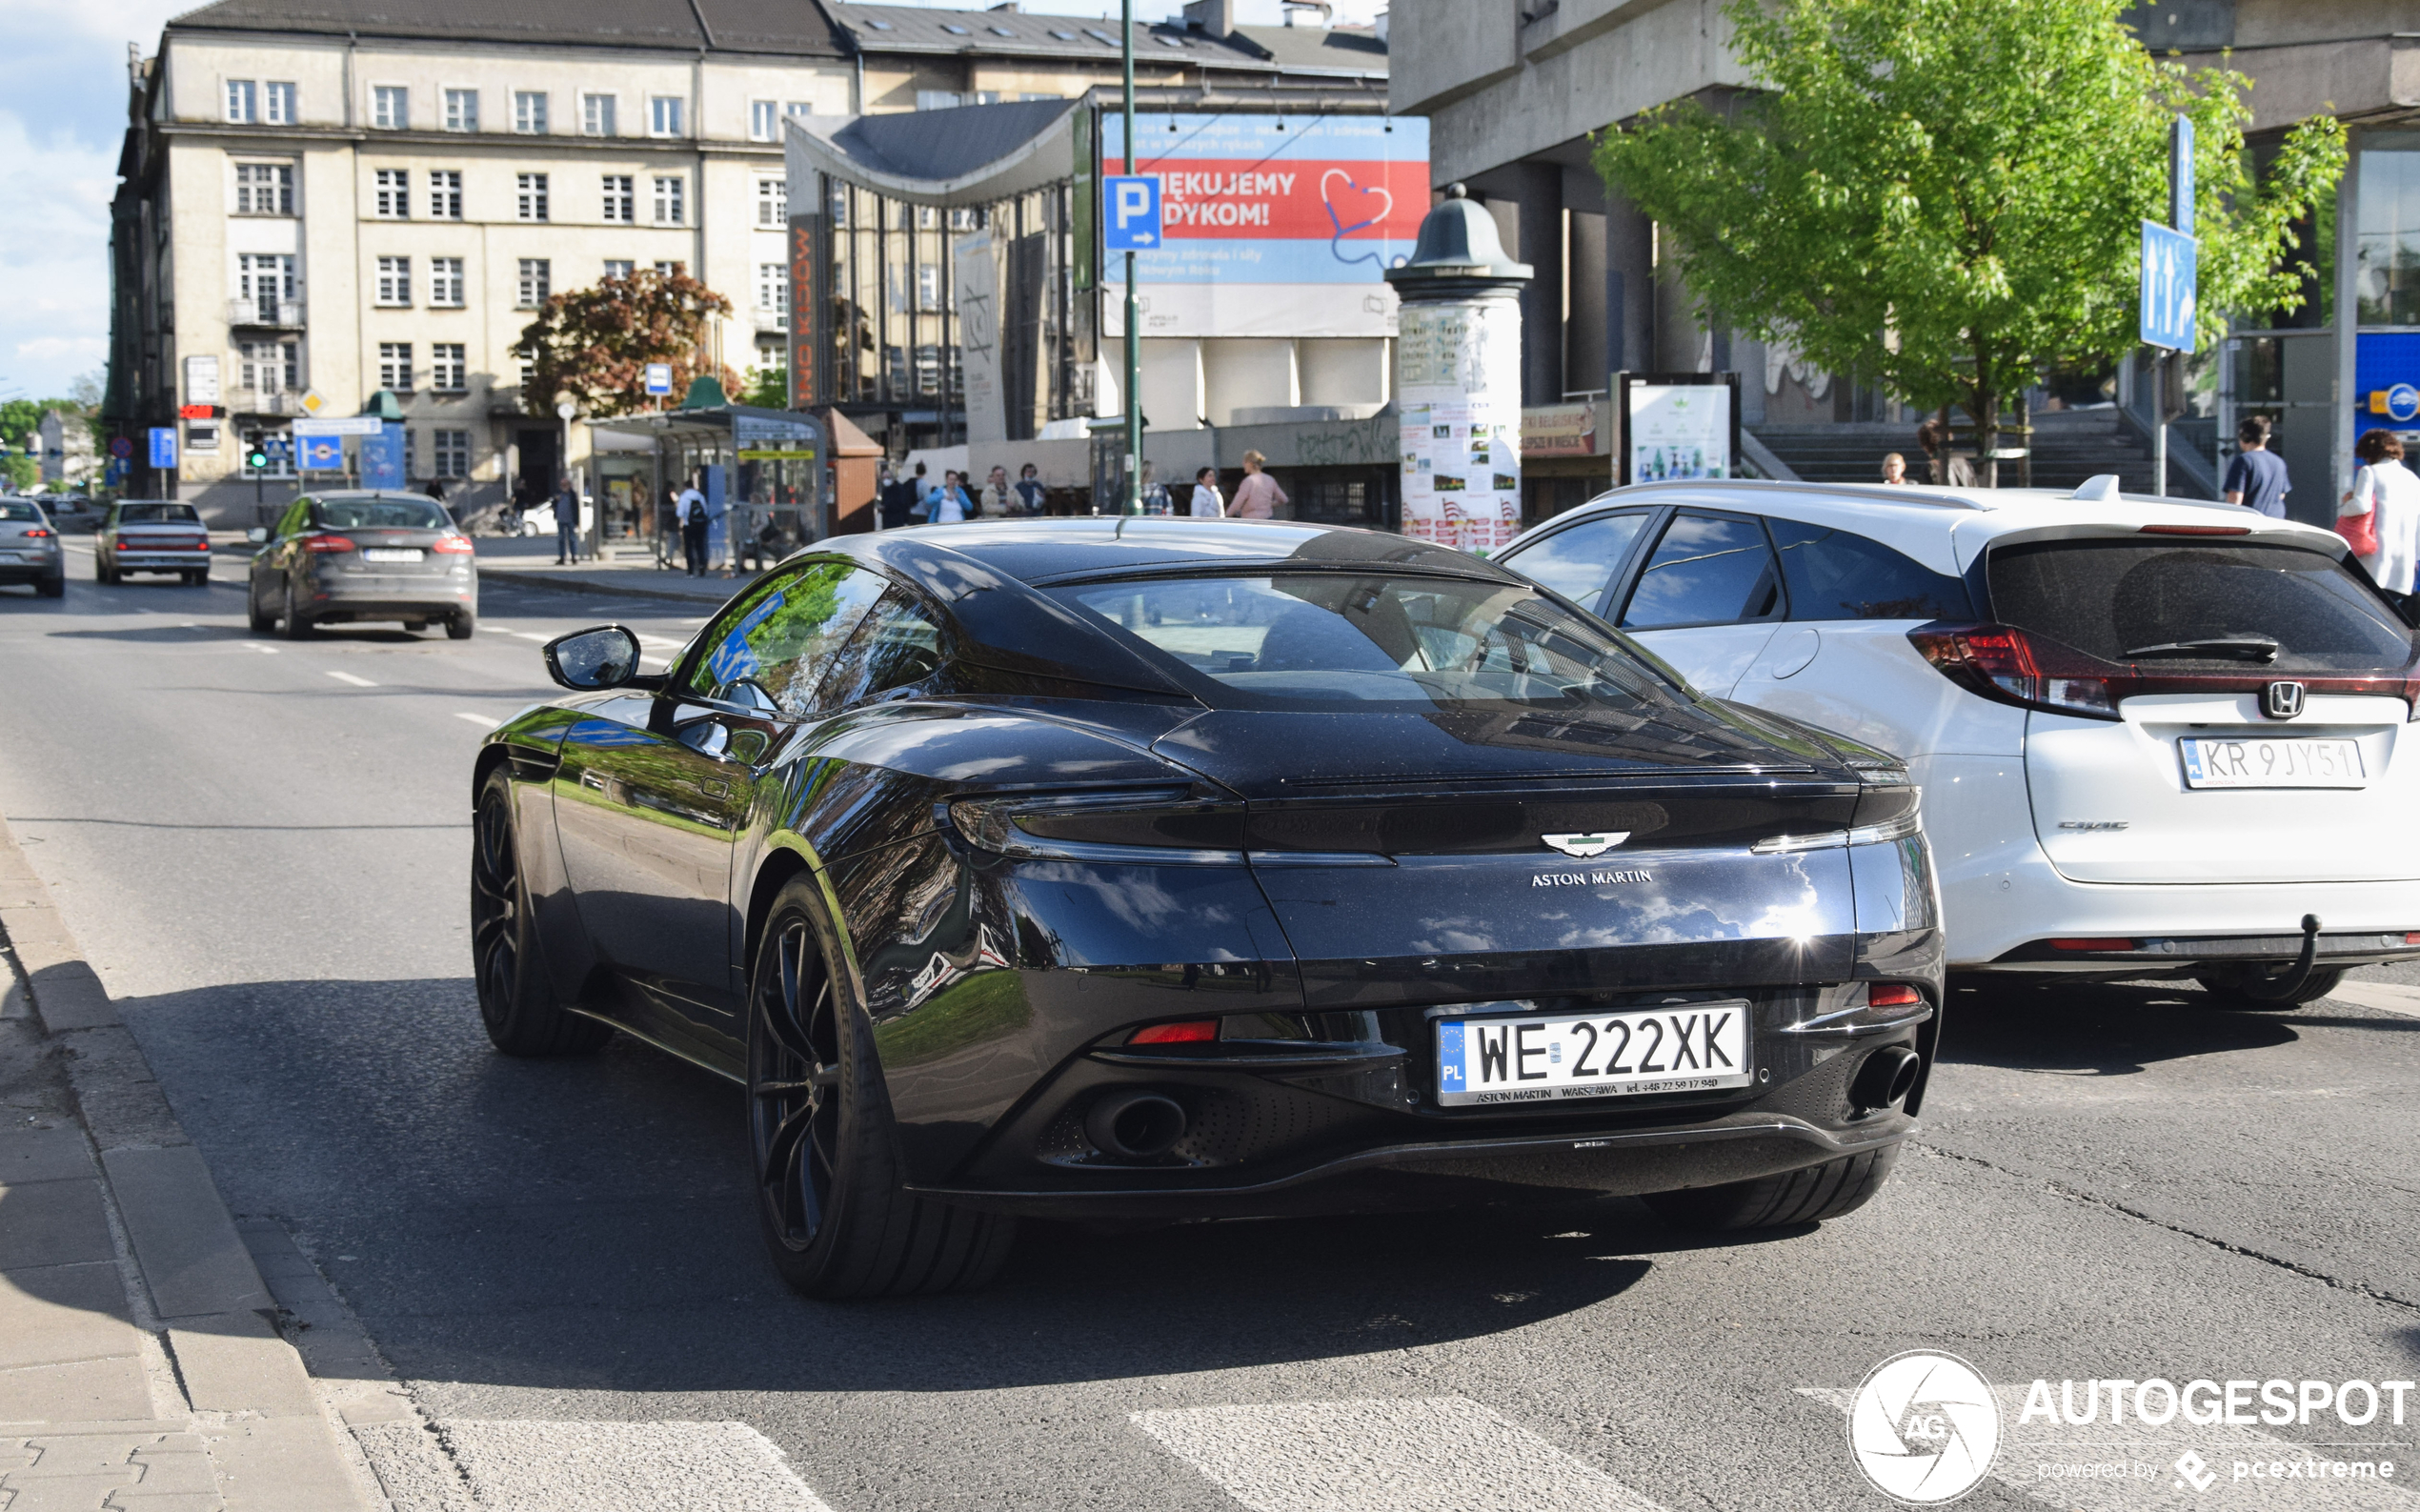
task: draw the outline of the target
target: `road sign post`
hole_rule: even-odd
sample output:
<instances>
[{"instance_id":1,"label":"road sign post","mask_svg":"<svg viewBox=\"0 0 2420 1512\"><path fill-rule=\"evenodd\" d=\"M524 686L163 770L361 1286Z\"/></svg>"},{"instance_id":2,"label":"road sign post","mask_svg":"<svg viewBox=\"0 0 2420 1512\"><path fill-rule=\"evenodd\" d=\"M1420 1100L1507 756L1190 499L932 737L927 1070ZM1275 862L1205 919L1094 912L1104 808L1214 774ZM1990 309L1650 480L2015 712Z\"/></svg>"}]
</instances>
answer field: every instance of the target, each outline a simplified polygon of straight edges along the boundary
<instances>
[{"instance_id":1,"label":"road sign post","mask_svg":"<svg viewBox=\"0 0 2420 1512\"><path fill-rule=\"evenodd\" d=\"M1142 421L1139 395L1139 351L1136 237L1148 234L1150 246L1160 245L1159 185L1155 180L1148 185L1144 202L1132 202L1131 238L1121 243L1103 242L1105 247L1124 252L1125 295L1124 350L1125 353L1124 412L1126 417L1124 515L1141 513L1141 479ZM1135 104L1134 24L1132 0L1121 0L1121 31L1123 158L1126 178L1111 180L1112 184L1131 183L1135 175L1137 132ZM1103 203L1107 208L1120 192L1104 187ZM1139 219L1147 208L1149 223L1146 228ZM1111 213L1111 226L1119 225L1118 215Z\"/></svg>"},{"instance_id":2,"label":"road sign post","mask_svg":"<svg viewBox=\"0 0 2420 1512\"><path fill-rule=\"evenodd\" d=\"M2194 132L2190 120L2179 114L2172 123L2169 143L2169 227L2146 219L2141 223L2139 328L2141 342L2156 350L2151 370L2156 422L2154 428L2154 493L2163 498L2167 494L2169 367L2196 347L2198 244L2194 235Z\"/></svg>"}]
</instances>

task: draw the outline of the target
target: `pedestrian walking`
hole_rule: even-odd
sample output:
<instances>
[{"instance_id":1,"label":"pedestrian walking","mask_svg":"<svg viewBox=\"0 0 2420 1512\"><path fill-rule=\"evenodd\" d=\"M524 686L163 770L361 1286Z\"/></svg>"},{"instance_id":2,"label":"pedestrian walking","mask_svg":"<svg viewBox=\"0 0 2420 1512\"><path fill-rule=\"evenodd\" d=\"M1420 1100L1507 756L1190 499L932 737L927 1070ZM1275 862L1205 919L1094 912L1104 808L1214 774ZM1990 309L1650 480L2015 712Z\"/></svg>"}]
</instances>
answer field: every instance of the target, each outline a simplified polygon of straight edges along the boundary
<instances>
[{"instance_id":1,"label":"pedestrian walking","mask_svg":"<svg viewBox=\"0 0 2420 1512\"><path fill-rule=\"evenodd\" d=\"M1972 487L1978 482L1971 459L1967 455L1950 451L1950 430L1942 418L1936 416L1927 418L1918 427L1917 439L1919 449L1926 454L1928 481L1937 486Z\"/></svg>"},{"instance_id":2,"label":"pedestrian walking","mask_svg":"<svg viewBox=\"0 0 2420 1512\"><path fill-rule=\"evenodd\" d=\"M1277 509L1286 506L1291 501L1275 480L1264 472L1265 456L1255 449L1246 452L1242 458L1245 474L1227 509L1230 517L1260 519L1273 518Z\"/></svg>"},{"instance_id":3,"label":"pedestrian walking","mask_svg":"<svg viewBox=\"0 0 2420 1512\"><path fill-rule=\"evenodd\" d=\"M2354 453L2358 466L2349 490L2339 499L2337 529L2354 545L2356 558L2379 587L2400 595L2414 591L2415 564L2420 562L2420 479L2406 463L2404 447L2395 433L2381 428L2368 431L2357 440Z\"/></svg>"},{"instance_id":4,"label":"pedestrian walking","mask_svg":"<svg viewBox=\"0 0 2420 1512\"><path fill-rule=\"evenodd\" d=\"M2289 473L2283 459L2267 449L2272 427L2266 417L2253 415L2245 417L2238 426L2239 453L2229 463L2223 486L2225 501L2277 518L2286 517L2285 500L2291 488Z\"/></svg>"},{"instance_id":5,"label":"pedestrian walking","mask_svg":"<svg viewBox=\"0 0 2420 1512\"><path fill-rule=\"evenodd\" d=\"M1217 469L1206 466L1198 471L1189 512L1193 518L1220 518L1225 515L1224 504L1217 485Z\"/></svg>"},{"instance_id":6,"label":"pedestrian walking","mask_svg":"<svg viewBox=\"0 0 2420 1512\"><path fill-rule=\"evenodd\" d=\"M918 479L894 474L883 486L879 494L879 509L880 528L887 530L902 528L914 523L914 512L918 501ZM920 478L921 467L919 463L918 472Z\"/></svg>"},{"instance_id":7,"label":"pedestrian walking","mask_svg":"<svg viewBox=\"0 0 2420 1512\"><path fill-rule=\"evenodd\" d=\"M707 548L709 524L705 495L697 489L694 480L676 497L675 512L683 545L686 575L700 577L707 575Z\"/></svg>"},{"instance_id":8,"label":"pedestrian walking","mask_svg":"<svg viewBox=\"0 0 2420 1512\"><path fill-rule=\"evenodd\" d=\"M1168 487L1155 477L1155 466L1148 458L1142 464L1141 510L1144 514L1154 516L1170 516L1176 513Z\"/></svg>"},{"instance_id":9,"label":"pedestrian walking","mask_svg":"<svg viewBox=\"0 0 2420 1512\"><path fill-rule=\"evenodd\" d=\"M580 497L569 474L562 474L551 503L555 513L558 550L558 565L575 565L580 556Z\"/></svg>"},{"instance_id":10,"label":"pedestrian walking","mask_svg":"<svg viewBox=\"0 0 2420 1512\"><path fill-rule=\"evenodd\" d=\"M1022 513L1028 515L1038 516L1045 514L1047 501L1047 488L1039 478L1037 465L1029 462L1022 466L1019 478L1015 487L1022 506Z\"/></svg>"},{"instance_id":11,"label":"pedestrian walking","mask_svg":"<svg viewBox=\"0 0 2420 1512\"><path fill-rule=\"evenodd\" d=\"M989 476L978 501L980 514L993 517L1002 517L1020 512L1021 502L1010 484L1005 466L995 466L990 471Z\"/></svg>"},{"instance_id":12,"label":"pedestrian walking","mask_svg":"<svg viewBox=\"0 0 2420 1512\"><path fill-rule=\"evenodd\" d=\"M930 502L929 518L932 523L958 523L967 519L972 502L962 484L962 474L955 470L945 470L943 483L935 493Z\"/></svg>"},{"instance_id":13,"label":"pedestrian walking","mask_svg":"<svg viewBox=\"0 0 2420 1512\"><path fill-rule=\"evenodd\" d=\"M1903 454L1893 452L1886 454L1881 463L1882 483L1890 486L1910 486L1906 460Z\"/></svg>"}]
</instances>

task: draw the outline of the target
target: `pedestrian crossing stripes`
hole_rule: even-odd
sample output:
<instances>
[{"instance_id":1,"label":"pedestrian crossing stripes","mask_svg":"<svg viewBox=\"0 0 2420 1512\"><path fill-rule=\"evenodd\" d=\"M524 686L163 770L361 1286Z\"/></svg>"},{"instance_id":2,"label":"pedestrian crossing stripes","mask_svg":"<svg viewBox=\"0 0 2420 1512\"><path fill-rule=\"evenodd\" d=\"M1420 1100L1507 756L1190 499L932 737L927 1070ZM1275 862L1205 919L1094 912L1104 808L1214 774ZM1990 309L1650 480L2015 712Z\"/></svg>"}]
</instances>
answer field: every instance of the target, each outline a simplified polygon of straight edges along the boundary
<instances>
[{"instance_id":1,"label":"pedestrian crossing stripes","mask_svg":"<svg viewBox=\"0 0 2420 1512\"><path fill-rule=\"evenodd\" d=\"M354 1429L357 1441L395 1512L591 1512L608 1507L667 1512L824 1512L833 1510L791 1469L779 1447L748 1424L732 1421L567 1421L533 1420L439 1422L433 1431L417 1421Z\"/></svg>"}]
</instances>

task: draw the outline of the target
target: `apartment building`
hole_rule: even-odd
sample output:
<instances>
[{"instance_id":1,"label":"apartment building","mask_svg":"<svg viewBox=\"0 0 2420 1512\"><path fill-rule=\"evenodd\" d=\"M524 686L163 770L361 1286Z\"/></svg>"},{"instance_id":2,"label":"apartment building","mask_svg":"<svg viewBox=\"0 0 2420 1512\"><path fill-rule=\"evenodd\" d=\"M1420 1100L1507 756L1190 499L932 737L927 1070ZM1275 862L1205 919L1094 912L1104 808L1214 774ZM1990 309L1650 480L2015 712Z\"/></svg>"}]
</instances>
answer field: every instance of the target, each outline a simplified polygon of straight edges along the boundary
<instances>
[{"instance_id":1,"label":"apartment building","mask_svg":"<svg viewBox=\"0 0 2420 1512\"><path fill-rule=\"evenodd\" d=\"M411 478L438 481L474 509L517 486L544 488L563 459L553 396L523 394L511 347L547 295L643 266L682 266L735 305L712 338L733 369L780 361L788 312L781 116L853 109L858 68L813 0L543 0L483 10L423 0L222 0L170 22L152 57L135 63L112 229L113 324L106 419L123 434L177 425L183 448L176 477L137 475L129 486L248 510L255 488L242 462L248 442L285 432L298 413L355 414L383 389L403 414Z\"/></svg>"}]
</instances>

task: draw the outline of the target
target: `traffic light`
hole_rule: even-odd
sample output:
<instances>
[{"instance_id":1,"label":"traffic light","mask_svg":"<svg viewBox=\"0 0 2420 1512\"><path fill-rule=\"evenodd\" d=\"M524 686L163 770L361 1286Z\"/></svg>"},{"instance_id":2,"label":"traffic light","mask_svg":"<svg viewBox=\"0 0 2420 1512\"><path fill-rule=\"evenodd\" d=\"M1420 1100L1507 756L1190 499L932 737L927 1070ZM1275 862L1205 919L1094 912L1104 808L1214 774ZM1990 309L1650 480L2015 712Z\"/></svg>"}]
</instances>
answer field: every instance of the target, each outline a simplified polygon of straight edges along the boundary
<instances>
[{"instance_id":1,"label":"traffic light","mask_svg":"<svg viewBox=\"0 0 2420 1512\"><path fill-rule=\"evenodd\" d=\"M245 459L245 467L255 472L265 472L269 465L269 457L265 443L255 439L248 448Z\"/></svg>"}]
</instances>

